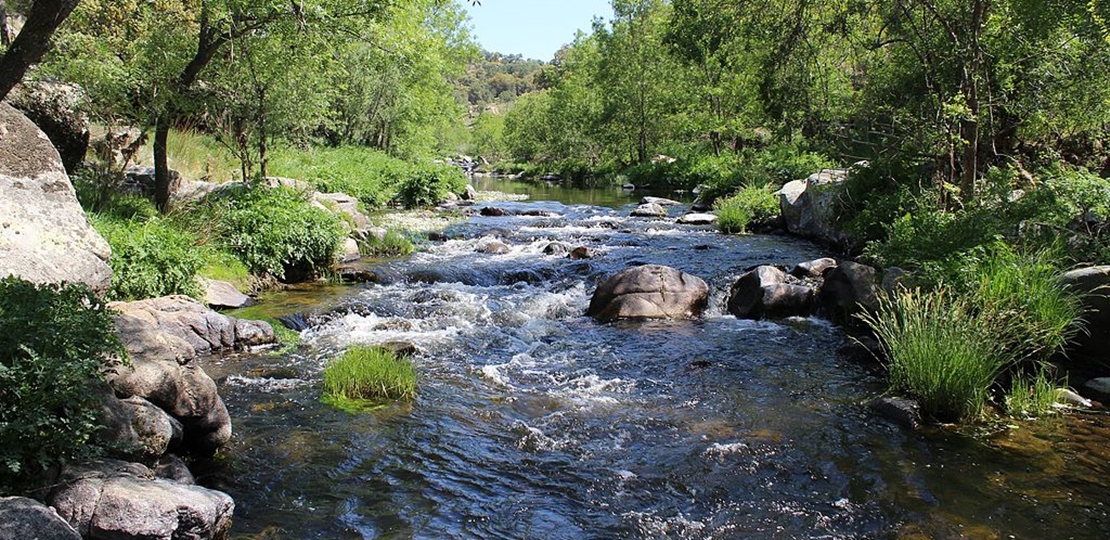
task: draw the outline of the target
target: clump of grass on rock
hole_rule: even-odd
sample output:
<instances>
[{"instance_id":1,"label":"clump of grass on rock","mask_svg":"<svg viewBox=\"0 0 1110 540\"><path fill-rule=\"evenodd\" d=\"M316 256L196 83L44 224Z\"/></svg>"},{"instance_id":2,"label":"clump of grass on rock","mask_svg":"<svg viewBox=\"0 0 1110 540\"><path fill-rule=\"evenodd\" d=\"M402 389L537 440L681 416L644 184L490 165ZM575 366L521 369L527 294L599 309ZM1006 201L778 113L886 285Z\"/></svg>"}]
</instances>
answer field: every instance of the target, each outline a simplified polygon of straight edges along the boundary
<instances>
[{"instance_id":1,"label":"clump of grass on rock","mask_svg":"<svg viewBox=\"0 0 1110 540\"><path fill-rule=\"evenodd\" d=\"M713 205L718 217L718 226L721 231L730 234L747 233L750 225L765 222L773 218L780 210L778 202L770 187L766 185L752 185L743 188L735 194L726 198L720 199Z\"/></svg>"},{"instance_id":2,"label":"clump of grass on rock","mask_svg":"<svg viewBox=\"0 0 1110 540\"><path fill-rule=\"evenodd\" d=\"M377 347L355 346L348 350L341 356L333 360L326 366L324 374L324 401L345 409L359 409L394 400L405 400L414 398L416 394L416 370L411 360L386 349Z\"/></svg>"}]
</instances>

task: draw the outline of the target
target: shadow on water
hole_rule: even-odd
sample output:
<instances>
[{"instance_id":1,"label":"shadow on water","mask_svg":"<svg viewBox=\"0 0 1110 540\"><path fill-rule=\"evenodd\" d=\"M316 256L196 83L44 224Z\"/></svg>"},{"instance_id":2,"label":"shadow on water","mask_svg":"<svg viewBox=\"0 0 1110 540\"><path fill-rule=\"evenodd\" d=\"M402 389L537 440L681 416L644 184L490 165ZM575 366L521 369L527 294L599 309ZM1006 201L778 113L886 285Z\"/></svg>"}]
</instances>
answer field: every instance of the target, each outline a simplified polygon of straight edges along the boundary
<instances>
[{"instance_id":1,"label":"shadow on water","mask_svg":"<svg viewBox=\"0 0 1110 540\"><path fill-rule=\"evenodd\" d=\"M822 255L816 246L783 238L727 236L662 220L627 219L628 203L615 209L572 202L499 203L498 207L550 209L560 217L478 217L458 227L452 238L406 260L383 264L383 283L345 290L323 303L341 308L304 332L305 346L291 355L232 355L208 362L235 420L236 435L229 450L201 476L204 482L228 491L237 500L235 539L485 538L548 539L657 538L710 539L755 538L1105 538L1110 530L1106 416L1082 415L1035 424L907 432L874 417L861 405L885 390L877 368L853 363L836 354L846 339L838 329L816 318L763 323L737 320L720 312L729 283L756 263L788 264ZM596 282L631 264L664 263L701 276L712 284L712 307L704 320L600 324L582 316ZM399 341L416 344L421 393L415 401L355 416L319 404L320 372L325 361L350 344ZM553 241L595 249L597 257L582 262L543 253ZM496 230L510 252L494 255L478 253L486 230Z\"/></svg>"}]
</instances>

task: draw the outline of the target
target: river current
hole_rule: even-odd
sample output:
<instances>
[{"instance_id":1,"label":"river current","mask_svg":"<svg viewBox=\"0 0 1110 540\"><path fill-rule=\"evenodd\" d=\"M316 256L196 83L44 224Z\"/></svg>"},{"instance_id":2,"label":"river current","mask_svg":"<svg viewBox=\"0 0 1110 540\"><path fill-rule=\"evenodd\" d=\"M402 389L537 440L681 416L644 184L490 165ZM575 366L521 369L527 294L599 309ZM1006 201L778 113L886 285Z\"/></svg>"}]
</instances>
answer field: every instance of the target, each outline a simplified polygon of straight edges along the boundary
<instances>
[{"instance_id":1,"label":"river current","mask_svg":"<svg viewBox=\"0 0 1110 540\"><path fill-rule=\"evenodd\" d=\"M619 192L532 192L532 201L485 204L536 216L476 217L448 229L446 242L434 243L407 259L378 264L379 283L330 291L304 310L313 325L303 333L304 345L290 354L241 354L212 359L205 367L218 381L237 431L230 448L202 469L201 482L231 493L237 504L233 538L344 539L621 539L1104 538L1110 536L1107 421L1102 415L1080 415L1028 425L991 424L964 429L932 428L913 433L874 416L863 404L885 391L880 366L841 355L848 337L820 318L759 322L738 320L723 311L729 287L742 272L758 264L790 265L825 255L816 245L776 236L731 236L666 220L628 218L633 196ZM712 290L709 312L701 320L599 323L583 315L596 284L618 271L641 263L669 265L706 279ZM409 342L418 347L419 395L416 400L356 415L319 403L321 368L348 345ZM591 248L595 257L580 261L543 252L552 241ZM510 247L507 254L481 253L494 238Z\"/></svg>"}]
</instances>

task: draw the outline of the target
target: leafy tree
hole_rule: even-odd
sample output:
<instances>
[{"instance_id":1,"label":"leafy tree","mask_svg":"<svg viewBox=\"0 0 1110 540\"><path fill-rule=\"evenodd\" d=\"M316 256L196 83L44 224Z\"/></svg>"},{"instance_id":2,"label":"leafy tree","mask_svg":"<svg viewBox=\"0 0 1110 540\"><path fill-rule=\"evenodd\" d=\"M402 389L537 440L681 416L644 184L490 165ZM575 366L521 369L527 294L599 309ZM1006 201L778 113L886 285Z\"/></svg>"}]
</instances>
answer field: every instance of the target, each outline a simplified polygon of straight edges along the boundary
<instances>
[{"instance_id":1,"label":"leafy tree","mask_svg":"<svg viewBox=\"0 0 1110 540\"><path fill-rule=\"evenodd\" d=\"M51 37L57 29L66 19L78 4L79 0L34 0L27 13L27 19L18 36L9 43L3 43L8 46L0 60L0 100L7 96L11 89L21 81L30 66L39 62L48 49ZM0 13L4 13L3 34L8 38L6 10L6 5L0 5Z\"/></svg>"}]
</instances>

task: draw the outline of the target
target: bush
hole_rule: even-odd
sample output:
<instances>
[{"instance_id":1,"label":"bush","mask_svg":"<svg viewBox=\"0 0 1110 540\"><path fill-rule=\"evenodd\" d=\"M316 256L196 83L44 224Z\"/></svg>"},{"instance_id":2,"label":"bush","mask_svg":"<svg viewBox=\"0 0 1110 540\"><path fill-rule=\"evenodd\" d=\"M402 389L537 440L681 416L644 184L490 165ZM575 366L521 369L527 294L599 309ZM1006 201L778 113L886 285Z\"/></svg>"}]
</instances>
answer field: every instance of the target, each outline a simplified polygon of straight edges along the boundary
<instances>
[{"instance_id":1,"label":"bush","mask_svg":"<svg viewBox=\"0 0 1110 540\"><path fill-rule=\"evenodd\" d=\"M374 347L355 346L327 365L324 374L324 400L340 406L374 403L389 400L412 399L416 393L416 371L411 361L400 357L388 350Z\"/></svg>"},{"instance_id":2,"label":"bush","mask_svg":"<svg viewBox=\"0 0 1110 540\"><path fill-rule=\"evenodd\" d=\"M930 292L920 290L906 291L881 299L877 313L860 315L878 337L887 356L890 384L893 390L904 392L918 399L924 413L943 421L955 421L971 419L980 416L995 378L1011 363L1004 343L999 338L995 321L987 317L980 317L972 305L954 295L951 290L942 287Z\"/></svg>"},{"instance_id":3,"label":"bush","mask_svg":"<svg viewBox=\"0 0 1110 540\"><path fill-rule=\"evenodd\" d=\"M780 208L778 201L770 185L763 186L747 186L733 196L717 200L714 206L718 216L718 228L724 233L746 233L750 224L767 222L779 214Z\"/></svg>"},{"instance_id":4,"label":"bush","mask_svg":"<svg viewBox=\"0 0 1110 540\"><path fill-rule=\"evenodd\" d=\"M133 300L179 294L199 297L201 291L195 276L204 264L204 259L196 246L196 237L187 232L177 229L168 221L160 218L123 220L105 215L93 214L92 219L94 227L111 244L112 254L110 262L113 272L111 289L108 294L110 298L120 300Z\"/></svg>"},{"instance_id":5,"label":"bush","mask_svg":"<svg viewBox=\"0 0 1110 540\"><path fill-rule=\"evenodd\" d=\"M415 248L412 242L408 237L401 233L391 229L386 232L383 238L379 240L376 236L371 236L367 241L360 244L360 249L362 256L375 257L399 257L408 255L414 252Z\"/></svg>"},{"instance_id":6,"label":"bush","mask_svg":"<svg viewBox=\"0 0 1110 540\"><path fill-rule=\"evenodd\" d=\"M99 430L98 404L89 384L102 377L101 371L108 357L124 358L125 354L110 314L104 303L82 285L39 286L11 277L0 279L0 442L0 487L7 487L50 466L72 459L90 457L100 450L91 444L94 433Z\"/></svg>"},{"instance_id":7,"label":"bush","mask_svg":"<svg viewBox=\"0 0 1110 540\"><path fill-rule=\"evenodd\" d=\"M338 217L312 206L304 195L287 188L266 189L256 188L228 200L221 211L219 204L208 209L220 223L219 241L233 253L256 275L271 275L282 281L293 282L311 279L332 265L344 232L341 221Z\"/></svg>"},{"instance_id":8,"label":"bush","mask_svg":"<svg viewBox=\"0 0 1110 540\"><path fill-rule=\"evenodd\" d=\"M406 208L414 208L432 206L445 200L450 193L460 193L466 189L466 177L459 168L448 165L431 164L414 166L401 182L397 196L397 200Z\"/></svg>"}]
</instances>

